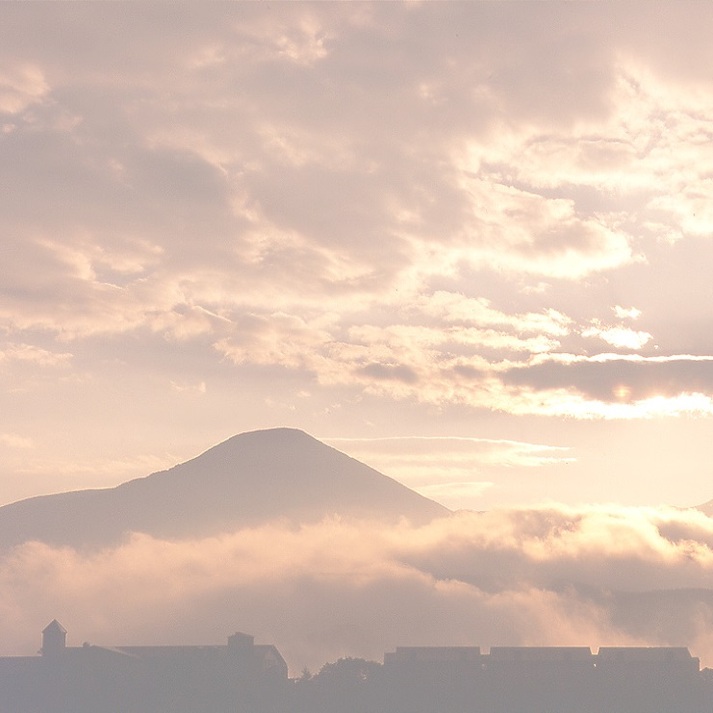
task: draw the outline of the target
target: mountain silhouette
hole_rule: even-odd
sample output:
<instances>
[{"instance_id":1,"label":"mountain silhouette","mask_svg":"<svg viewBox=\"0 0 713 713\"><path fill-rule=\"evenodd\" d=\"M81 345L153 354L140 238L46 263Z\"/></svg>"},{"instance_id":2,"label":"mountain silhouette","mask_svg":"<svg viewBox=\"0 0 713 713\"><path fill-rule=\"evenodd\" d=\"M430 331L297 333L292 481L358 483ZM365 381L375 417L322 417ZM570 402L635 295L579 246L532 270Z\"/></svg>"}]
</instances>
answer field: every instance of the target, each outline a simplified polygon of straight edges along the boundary
<instances>
[{"instance_id":1,"label":"mountain silhouette","mask_svg":"<svg viewBox=\"0 0 713 713\"><path fill-rule=\"evenodd\" d=\"M275 520L285 520L291 523L313 522L332 515L348 518L367 518L394 522L402 518L418 524L451 513L445 507L420 495L381 473L296 429L281 428L244 433L233 437L191 460L168 469L106 489L83 490L35 497L0 507L0 546L9 546L32 540L84 548L90 548L119 542L130 532L139 532L158 537L179 539L212 535Z\"/></svg>"},{"instance_id":2,"label":"mountain silhouette","mask_svg":"<svg viewBox=\"0 0 713 713\"><path fill-rule=\"evenodd\" d=\"M713 517L713 500L710 500L702 504L696 506L692 509L698 510L702 512L709 517Z\"/></svg>"}]
</instances>

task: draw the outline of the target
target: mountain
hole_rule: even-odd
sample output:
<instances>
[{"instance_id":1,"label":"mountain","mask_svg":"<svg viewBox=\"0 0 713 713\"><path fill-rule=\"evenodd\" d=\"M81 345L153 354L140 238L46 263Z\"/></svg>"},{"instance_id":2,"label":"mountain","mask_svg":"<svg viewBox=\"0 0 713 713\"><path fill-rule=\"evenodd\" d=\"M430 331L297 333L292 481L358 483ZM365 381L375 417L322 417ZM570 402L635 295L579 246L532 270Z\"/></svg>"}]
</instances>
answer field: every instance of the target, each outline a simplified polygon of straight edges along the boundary
<instances>
[{"instance_id":1,"label":"mountain","mask_svg":"<svg viewBox=\"0 0 713 713\"><path fill-rule=\"evenodd\" d=\"M235 436L183 464L108 489L86 490L35 497L0 507L0 544L9 546L30 540L86 548L116 543L131 532L140 532L163 538L185 538L212 535L274 520L286 520L292 523L315 521L331 515L353 518L368 518L394 522L403 517L415 523L423 523L450 513L445 507L420 495L379 472L296 429L280 428L246 433Z\"/></svg>"},{"instance_id":2,"label":"mountain","mask_svg":"<svg viewBox=\"0 0 713 713\"><path fill-rule=\"evenodd\" d=\"M697 506L696 505L694 509L698 510L702 512L709 517L713 517L713 500L711 500Z\"/></svg>"}]
</instances>

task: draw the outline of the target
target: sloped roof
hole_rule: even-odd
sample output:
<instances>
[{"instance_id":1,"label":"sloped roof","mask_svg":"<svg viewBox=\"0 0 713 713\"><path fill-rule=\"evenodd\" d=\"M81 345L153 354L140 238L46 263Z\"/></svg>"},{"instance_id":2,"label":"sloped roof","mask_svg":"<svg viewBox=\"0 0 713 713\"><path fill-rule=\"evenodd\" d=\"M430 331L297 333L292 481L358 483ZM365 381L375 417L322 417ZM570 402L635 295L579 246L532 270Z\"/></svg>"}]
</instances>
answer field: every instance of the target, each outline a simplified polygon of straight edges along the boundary
<instances>
[{"instance_id":1,"label":"sloped roof","mask_svg":"<svg viewBox=\"0 0 713 713\"><path fill-rule=\"evenodd\" d=\"M51 632L58 632L62 634L67 634L67 630L56 620L58 619L53 619L45 628L42 632L43 634Z\"/></svg>"}]
</instances>

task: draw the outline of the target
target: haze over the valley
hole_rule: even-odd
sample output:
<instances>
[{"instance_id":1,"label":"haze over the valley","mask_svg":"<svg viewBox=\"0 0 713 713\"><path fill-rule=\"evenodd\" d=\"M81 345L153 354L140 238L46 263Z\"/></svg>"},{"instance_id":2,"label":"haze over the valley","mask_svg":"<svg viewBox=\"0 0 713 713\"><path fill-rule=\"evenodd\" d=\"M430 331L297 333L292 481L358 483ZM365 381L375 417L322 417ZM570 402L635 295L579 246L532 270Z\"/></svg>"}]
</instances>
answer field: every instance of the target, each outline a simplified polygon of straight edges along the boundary
<instances>
[{"instance_id":1,"label":"haze over the valley","mask_svg":"<svg viewBox=\"0 0 713 713\"><path fill-rule=\"evenodd\" d=\"M375 657L400 644L681 644L713 666L713 529L710 502L713 395L713 11L707 1L623 2L317 3L0 3L0 506L0 648L4 654L37 651L39 629L57 616L80 643L211 642L239 628L278 645L295 671L343 655ZM233 451L242 434L276 427L298 429L310 447L296 454L270 430L266 447Z\"/></svg>"}]
</instances>

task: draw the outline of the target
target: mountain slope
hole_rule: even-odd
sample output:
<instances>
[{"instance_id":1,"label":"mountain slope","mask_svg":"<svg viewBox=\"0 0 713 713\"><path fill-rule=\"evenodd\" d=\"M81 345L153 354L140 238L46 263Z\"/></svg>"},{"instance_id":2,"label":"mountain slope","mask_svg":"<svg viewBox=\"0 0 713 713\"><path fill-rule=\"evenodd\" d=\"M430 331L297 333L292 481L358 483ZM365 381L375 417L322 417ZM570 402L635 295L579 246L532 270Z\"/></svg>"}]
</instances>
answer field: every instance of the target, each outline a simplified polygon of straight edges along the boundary
<instances>
[{"instance_id":1,"label":"mountain slope","mask_svg":"<svg viewBox=\"0 0 713 713\"><path fill-rule=\"evenodd\" d=\"M704 503L693 508L702 512L709 517L713 517L713 499Z\"/></svg>"},{"instance_id":2,"label":"mountain slope","mask_svg":"<svg viewBox=\"0 0 713 713\"><path fill-rule=\"evenodd\" d=\"M449 513L446 508L418 494L375 470L295 429L271 429L238 435L210 449L198 457L169 469L107 489L78 491L37 497L0 507L0 544L7 546L30 540L81 547L91 547L117 542L129 532L144 532L158 537L183 538L216 534L240 527L280 519L296 523L314 521L329 515L395 521L403 517L419 524Z\"/></svg>"}]
</instances>

